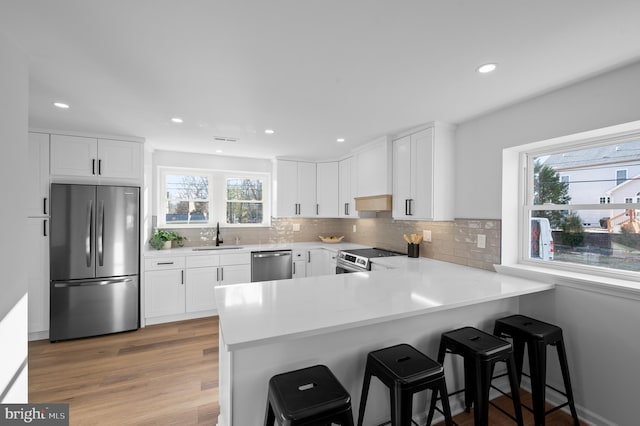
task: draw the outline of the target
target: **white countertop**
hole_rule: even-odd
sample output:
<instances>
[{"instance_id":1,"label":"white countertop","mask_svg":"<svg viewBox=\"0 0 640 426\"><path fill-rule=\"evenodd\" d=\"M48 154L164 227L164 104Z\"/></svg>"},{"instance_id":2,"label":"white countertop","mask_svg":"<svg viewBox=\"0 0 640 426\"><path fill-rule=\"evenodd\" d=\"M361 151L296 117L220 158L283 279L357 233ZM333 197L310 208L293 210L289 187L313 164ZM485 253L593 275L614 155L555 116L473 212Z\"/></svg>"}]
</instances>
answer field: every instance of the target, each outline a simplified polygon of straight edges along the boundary
<instances>
[{"instance_id":1,"label":"white countertop","mask_svg":"<svg viewBox=\"0 0 640 426\"><path fill-rule=\"evenodd\" d=\"M398 268L373 272L344 274L233 285L217 287L215 291L222 333L229 350L233 350L353 328L433 312L548 290L554 288L551 284L423 258L414 259L403 256L376 259L382 265Z\"/></svg>"},{"instance_id":2,"label":"white countertop","mask_svg":"<svg viewBox=\"0 0 640 426\"><path fill-rule=\"evenodd\" d=\"M196 255L226 254L237 253L243 253L255 251L281 250L285 249L300 250L320 248L336 252L336 251L346 249L361 248L366 247L358 244L348 243L324 243L319 241L317 242L282 243L242 244L238 246L230 245L192 247L187 247L158 250L147 248L142 255L145 257L152 257ZM203 248L213 248L213 250L195 250Z\"/></svg>"}]
</instances>

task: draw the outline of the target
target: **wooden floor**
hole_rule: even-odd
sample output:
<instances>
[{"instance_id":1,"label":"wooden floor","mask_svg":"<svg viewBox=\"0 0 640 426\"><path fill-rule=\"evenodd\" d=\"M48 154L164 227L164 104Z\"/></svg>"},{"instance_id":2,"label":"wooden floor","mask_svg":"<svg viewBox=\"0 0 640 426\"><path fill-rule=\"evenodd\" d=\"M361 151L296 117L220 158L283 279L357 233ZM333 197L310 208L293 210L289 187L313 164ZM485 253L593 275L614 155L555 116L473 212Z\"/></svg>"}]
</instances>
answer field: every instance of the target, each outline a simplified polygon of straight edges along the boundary
<instances>
[{"instance_id":1,"label":"wooden floor","mask_svg":"<svg viewBox=\"0 0 640 426\"><path fill-rule=\"evenodd\" d=\"M150 326L137 331L51 344L47 341L29 342L29 403L70 403L70 425L216 425L218 413L218 317L200 319ZM573 425L571 417L562 412L557 412L547 418L547 426ZM501 426L515 424L493 407L490 413L490 425ZM462 413L454 418L459 426L473 426L473 414ZM524 409L525 425L533 425L532 415ZM503 397L500 401L501 406L510 407L510 400ZM530 404L530 396L523 391L522 400Z\"/></svg>"},{"instance_id":2,"label":"wooden floor","mask_svg":"<svg viewBox=\"0 0 640 426\"><path fill-rule=\"evenodd\" d=\"M47 341L29 342L29 403L70 403L70 425L216 425L218 412L218 317L208 318L150 326L136 331L51 344Z\"/></svg>"}]
</instances>

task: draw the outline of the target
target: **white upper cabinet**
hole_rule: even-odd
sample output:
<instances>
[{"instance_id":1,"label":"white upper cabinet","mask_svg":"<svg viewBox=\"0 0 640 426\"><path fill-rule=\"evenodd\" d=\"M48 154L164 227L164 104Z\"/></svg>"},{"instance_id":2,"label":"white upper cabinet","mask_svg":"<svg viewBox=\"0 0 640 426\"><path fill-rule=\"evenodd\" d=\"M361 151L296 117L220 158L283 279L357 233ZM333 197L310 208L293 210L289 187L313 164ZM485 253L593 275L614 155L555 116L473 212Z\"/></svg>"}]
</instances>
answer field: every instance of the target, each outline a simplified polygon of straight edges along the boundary
<instances>
[{"instance_id":1,"label":"white upper cabinet","mask_svg":"<svg viewBox=\"0 0 640 426\"><path fill-rule=\"evenodd\" d=\"M316 164L317 168L317 217L339 217L339 166L338 162L322 162Z\"/></svg>"},{"instance_id":2,"label":"white upper cabinet","mask_svg":"<svg viewBox=\"0 0 640 426\"><path fill-rule=\"evenodd\" d=\"M276 209L274 216L279 217L316 217L316 163L302 162L286 160L277 160L276 164L274 192L276 199L275 203Z\"/></svg>"},{"instance_id":3,"label":"white upper cabinet","mask_svg":"<svg viewBox=\"0 0 640 426\"><path fill-rule=\"evenodd\" d=\"M358 217L357 211L355 209L355 201L354 199L357 195L357 174L356 163L354 157L349 157L339 162L339 217Z\"/></svg>"},{"instance_id":4,"label":"white upper cabinet","mask_svg":"<svg viewBox=\"0 0 640 426\"><path fill-rule=\"evenodd\" d=\"M96 180L129 182L136 183L140 181L142 176L142 144L137 142L102 139L81 136L59 135L51 135L51 175L84 178L91 178Z\"/></svg>"},{"instance_id":5,"label":"white upper cabinet","mask_svg":"<svg viewBox=\"0 0 640 426\"><path fill-rule=\"evenodd\" d=\"M386 136L367 145L356 153L357 181L357 193L358 197L377 195L392 194L392 182L391 175L392 159L391 144Z\"/></svg>"},{"instance_id":6,"label":"white upper cabinet","mask_svg":"<svg viewBox=\"0 0 640 426\"><path fill-rule=\"evenodd\" d=\"M454 187L452 131L451 127L443 124L435 124L421 130L403 136L393 141L393 218L408 220L453 220L453 193Z\"/></svg>"},{"instance_id":7,"label":"white upper cabinet","mask_svg":"<svg viewBox=\"0 0 640 426\"><path fill-rule=\"evenodd\" d=\"M49 215L49 134L37 133L29 133L28 145L28 159L27 188L26 192L27 196L27 203L26 208L28 217L43 217Z\"/></svg>"}]
</instances>

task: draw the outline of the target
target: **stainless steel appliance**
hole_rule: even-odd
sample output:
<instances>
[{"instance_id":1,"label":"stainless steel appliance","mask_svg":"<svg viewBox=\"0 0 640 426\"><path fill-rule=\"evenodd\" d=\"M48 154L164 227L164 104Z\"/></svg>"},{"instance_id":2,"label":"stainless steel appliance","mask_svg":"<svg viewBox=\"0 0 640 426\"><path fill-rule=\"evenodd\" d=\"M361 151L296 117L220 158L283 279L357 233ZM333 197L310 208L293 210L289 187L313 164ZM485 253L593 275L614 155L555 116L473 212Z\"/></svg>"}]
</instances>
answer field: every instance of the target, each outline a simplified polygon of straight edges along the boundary
<instances>
[{"instance_id":1,"label":"stainless steel appliance","mask_svg":"<svg viewBox=\"0 0 640 426\"><path fill-rule=\"evenodd\" d=\"M292 250L276 250L274 251L264 251L252 252L251 269L251 282L265 281L287 279L292 279Z\"/></svg>"},{"instance_id":2,"label":"stainless steel appliance","mask_svg":"<svg viewBox=\"0 0 640 426\"><path fill-rule=\"evenodd\" d=\"M139 187L51 184L50 267L50 323L49 340L54 341L98 335L135 329L139 328L139 197Z\"/></svg>"},{"instance_id":3,"label":"stainless steel appliance","mask_svg":"<svg viewBox=\"0 0 640 426\"><path fill-rule=\"evenodd\" d=\"M378 248L366 248L364 249L342 250L338 252L338 256L336 262L336 274L369 271L371 268L372 259L384 257L404 255L405 254Z\"/></svg>"}]
</instances>

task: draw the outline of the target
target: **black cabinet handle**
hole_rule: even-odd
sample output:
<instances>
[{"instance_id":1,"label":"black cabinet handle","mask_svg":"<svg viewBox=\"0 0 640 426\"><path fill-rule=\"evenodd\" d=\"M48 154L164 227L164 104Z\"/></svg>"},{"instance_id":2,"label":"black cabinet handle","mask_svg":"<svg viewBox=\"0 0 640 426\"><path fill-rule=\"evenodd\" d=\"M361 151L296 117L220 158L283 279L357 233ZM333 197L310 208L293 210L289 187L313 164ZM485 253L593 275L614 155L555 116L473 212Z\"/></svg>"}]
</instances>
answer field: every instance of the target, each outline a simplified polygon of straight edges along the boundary
<instances>
[{"instance_id":1,"label":"black cabinet handle","mask_svg":"<svg viewBox=\"0 0 640 426\"><path fill-rule=\"evenodd\" d=\"M181 285L184 285L184 270L181 270Z\"/></svg>"},{"instance_id":2,"label":"black cabinet handle","mask_svg":"<svg viewBox=\"0 0 640 426\"><path fill-rule=\"evenodd\" d=\"M172 262L158 262L157 265L170 265L174 264L173 260Z\"/></svg>"},{"instance_id":3,"label":"black cabinet handle","mask_svg":"<svg viewBox=\"0 0 640 426\"><path fill-rule=\"evenodd\" d=\"M319 215L319 204L316 204L316 215Z\"/></svg>"},{"instance_id":4,"label":"black cabinet handle","mask_svg":"<svg viewBox=\"0 0 640 426\"><path fill-rule=\"evenodd\" d=\"M48 200L46 196L43 200L43 214L48 214L47 211L47 202Z\"/></svg>"},{"instance_id":5,"label":"black cabinet handle","mask_svg":"<svg viewBox=\"0 0 640 426\"><path fill-rule=\"evenodd\" d=\"M92 159L92 174L95 175L96 173L95 167L96 165L96 160L94 159Z\"/></svg>"},{"instance_id":6,"label":"black cabinet handle","mask_svg":"<svg viewBox=\"0 0 640 426\"><path fill-rule=\"evenodd\" d=\"M43 236L45 237L49 236L47 234L47 221L46 218L43 222Z\"/></svg>"},{"instance_id":7,"label":"black cabinet handle","mask_svg":"<svg viewBox=\"0 0 640 426\"><path fill-rule=\"evenodd\" d=\"M101 175L101 168L102 160L100 160L102 159L98 160L98 175Z\"/></svg>"}]
</instances>

